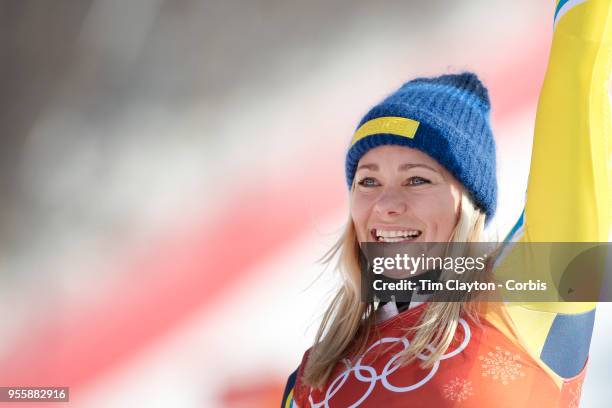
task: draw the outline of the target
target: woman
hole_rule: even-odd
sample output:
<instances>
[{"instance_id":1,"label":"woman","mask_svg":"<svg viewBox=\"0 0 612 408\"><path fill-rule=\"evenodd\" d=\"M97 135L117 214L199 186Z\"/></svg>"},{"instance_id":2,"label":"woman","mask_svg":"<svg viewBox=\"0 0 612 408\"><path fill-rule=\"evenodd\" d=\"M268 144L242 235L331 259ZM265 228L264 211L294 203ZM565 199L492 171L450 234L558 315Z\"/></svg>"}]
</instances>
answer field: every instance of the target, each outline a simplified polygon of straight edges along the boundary
<instances>
[{"instance_id":1,"label":"woman","mask_svg":"<svg viewBox=\"0 0 612 408\"><path fill-rule=\"evenodd\" d=\"M350 218L343 236L329 255L338 253L344 282L326 312L312 348L306 352L298 369L289 378L282 407L430 406L435 407L577 407L586 370L595 303L488 303L483 309L470 302L434 302L436 294L415 294L411 302L378 304L362 302L360 296L359 246L366 242L482 242L484 227L496 209L495 145L489 124L489 102L487 90L473 73L413 79L368 112L358 126L346 157L346 172L350 193ZM610 224L609 175L608 161L610 156L608 80L612 61L611 0L561 1L557 3L550 60L539 103L525 210L508 239L519 242L607 242ZM550 279L545 269L532 278Z\"/></svg>"}]
</instances>

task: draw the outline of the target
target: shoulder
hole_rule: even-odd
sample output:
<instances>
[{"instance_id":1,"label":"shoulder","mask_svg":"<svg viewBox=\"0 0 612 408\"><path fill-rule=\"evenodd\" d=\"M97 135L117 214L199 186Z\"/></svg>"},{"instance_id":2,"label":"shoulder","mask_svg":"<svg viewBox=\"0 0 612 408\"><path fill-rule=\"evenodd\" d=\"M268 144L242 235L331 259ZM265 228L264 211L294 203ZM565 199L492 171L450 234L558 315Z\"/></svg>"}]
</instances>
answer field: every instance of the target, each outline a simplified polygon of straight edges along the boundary
<instances>
[{"instance_id":1,"label":"shoulder","mask_svg":"<svg viewBox=\"0 0 612 408\"><path fill-rule=\"evenodd\" d=\"M293 406L293 401L294 389L298 371L299 367L289 375L284 391L281 403L281 408L289 408Z\"/></svg>"},{"instance_id":2,"label":"shoulder","mask_svg":"<svg viewBox=\"0 0 612 408\"><path fill-rule=\"evenodd\" d=\"M299 365L289 376L286 383L281 404L281 408L292 408L296 406L294 402L298 400L299 395L301 395L300 390L302 390L303 392L304 386L302 382L302 375L306 364L310 350L309 348L304 354L301 361Z\"/></svg>"}]
</instances>

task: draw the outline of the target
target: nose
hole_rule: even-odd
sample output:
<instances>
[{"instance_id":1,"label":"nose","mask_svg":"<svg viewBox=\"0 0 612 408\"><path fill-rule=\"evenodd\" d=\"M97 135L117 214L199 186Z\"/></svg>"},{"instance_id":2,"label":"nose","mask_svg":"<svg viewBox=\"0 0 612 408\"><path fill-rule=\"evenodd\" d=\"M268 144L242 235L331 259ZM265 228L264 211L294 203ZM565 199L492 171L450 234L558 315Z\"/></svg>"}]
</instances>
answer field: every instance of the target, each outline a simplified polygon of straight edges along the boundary
<instances>
[{"instance_id":1,"label":"nose","mask_svg":"<svg viewBox=\"0 0 612 408\"><path fill-rule=\"evenodd\" d=\"M375 205L375 211L381 216L388 216L392 217L394 216L403 215L407 210L408 206L406 202L406 198L399 192L394 189L384 191L379 197Z\"/></svg>"}]
</instances>

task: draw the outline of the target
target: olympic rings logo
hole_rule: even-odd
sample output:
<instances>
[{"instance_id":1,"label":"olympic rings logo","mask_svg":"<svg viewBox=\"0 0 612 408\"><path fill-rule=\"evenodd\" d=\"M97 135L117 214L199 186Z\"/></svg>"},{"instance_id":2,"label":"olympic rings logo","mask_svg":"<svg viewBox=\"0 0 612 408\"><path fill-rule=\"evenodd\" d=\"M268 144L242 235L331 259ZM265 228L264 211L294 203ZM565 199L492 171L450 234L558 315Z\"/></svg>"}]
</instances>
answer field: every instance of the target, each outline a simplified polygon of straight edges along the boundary
<instances>
[{"instance_id":1,"label":"olympic rings logo","mask_svg":"<svg viewBox=\"0 0 612 408\"><path fill-rule=\"evenodd\" d=\"M358 381L369 384L367 389L363 395L348 408L358 407L372 392L378 381L389 391L400 393L413 391L421 387L431 380L438 370L440 365L440 361L454 357L463 351L467 346L471 337L471 331L469 326L464 319L459 319L459 323L463 328L465 334L462 343L453 351L443 354L439 360L435 362L430 371L424 378L414 384L402 386L394 385L389 382L388 376L398 370L401 366L393 364L399 359L401 351L392 356L379 374L374 367L363 364L363 360L366 354L380 344L401 342L403 347L403 351L409 347L410 342L407 338L387 337L383 338L372 344L359 359L354 366L349 368L335 378L328 387L325 395L325 399L319 402L313 402L311 389L309 397L309 401L312 408L329 408L330 399L343 387L352 372ZM420 352L416 357L425 362L429 357ZM425 348L430 352L434 352L435 348L428 344Z\"/></svg>"}]
</instances>

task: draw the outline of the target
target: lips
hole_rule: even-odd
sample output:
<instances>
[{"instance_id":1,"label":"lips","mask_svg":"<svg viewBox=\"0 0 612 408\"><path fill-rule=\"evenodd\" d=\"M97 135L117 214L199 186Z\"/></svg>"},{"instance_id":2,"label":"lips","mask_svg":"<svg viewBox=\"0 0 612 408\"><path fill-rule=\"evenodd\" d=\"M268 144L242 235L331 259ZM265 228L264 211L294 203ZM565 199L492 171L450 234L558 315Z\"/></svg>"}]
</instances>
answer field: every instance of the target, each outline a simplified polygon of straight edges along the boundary
<instances>
[{"instance_id":1,"label":"lips","mask_svg":"<svg viewBox=\"0 0 612 408\"><path fill-rule=\"evenodd\" d=\"M377 242L408 242L417 240L422 234L421 230L410 228L397 228L372 228L370 231L372 238Z\"/></svg>"}]
</instances>

